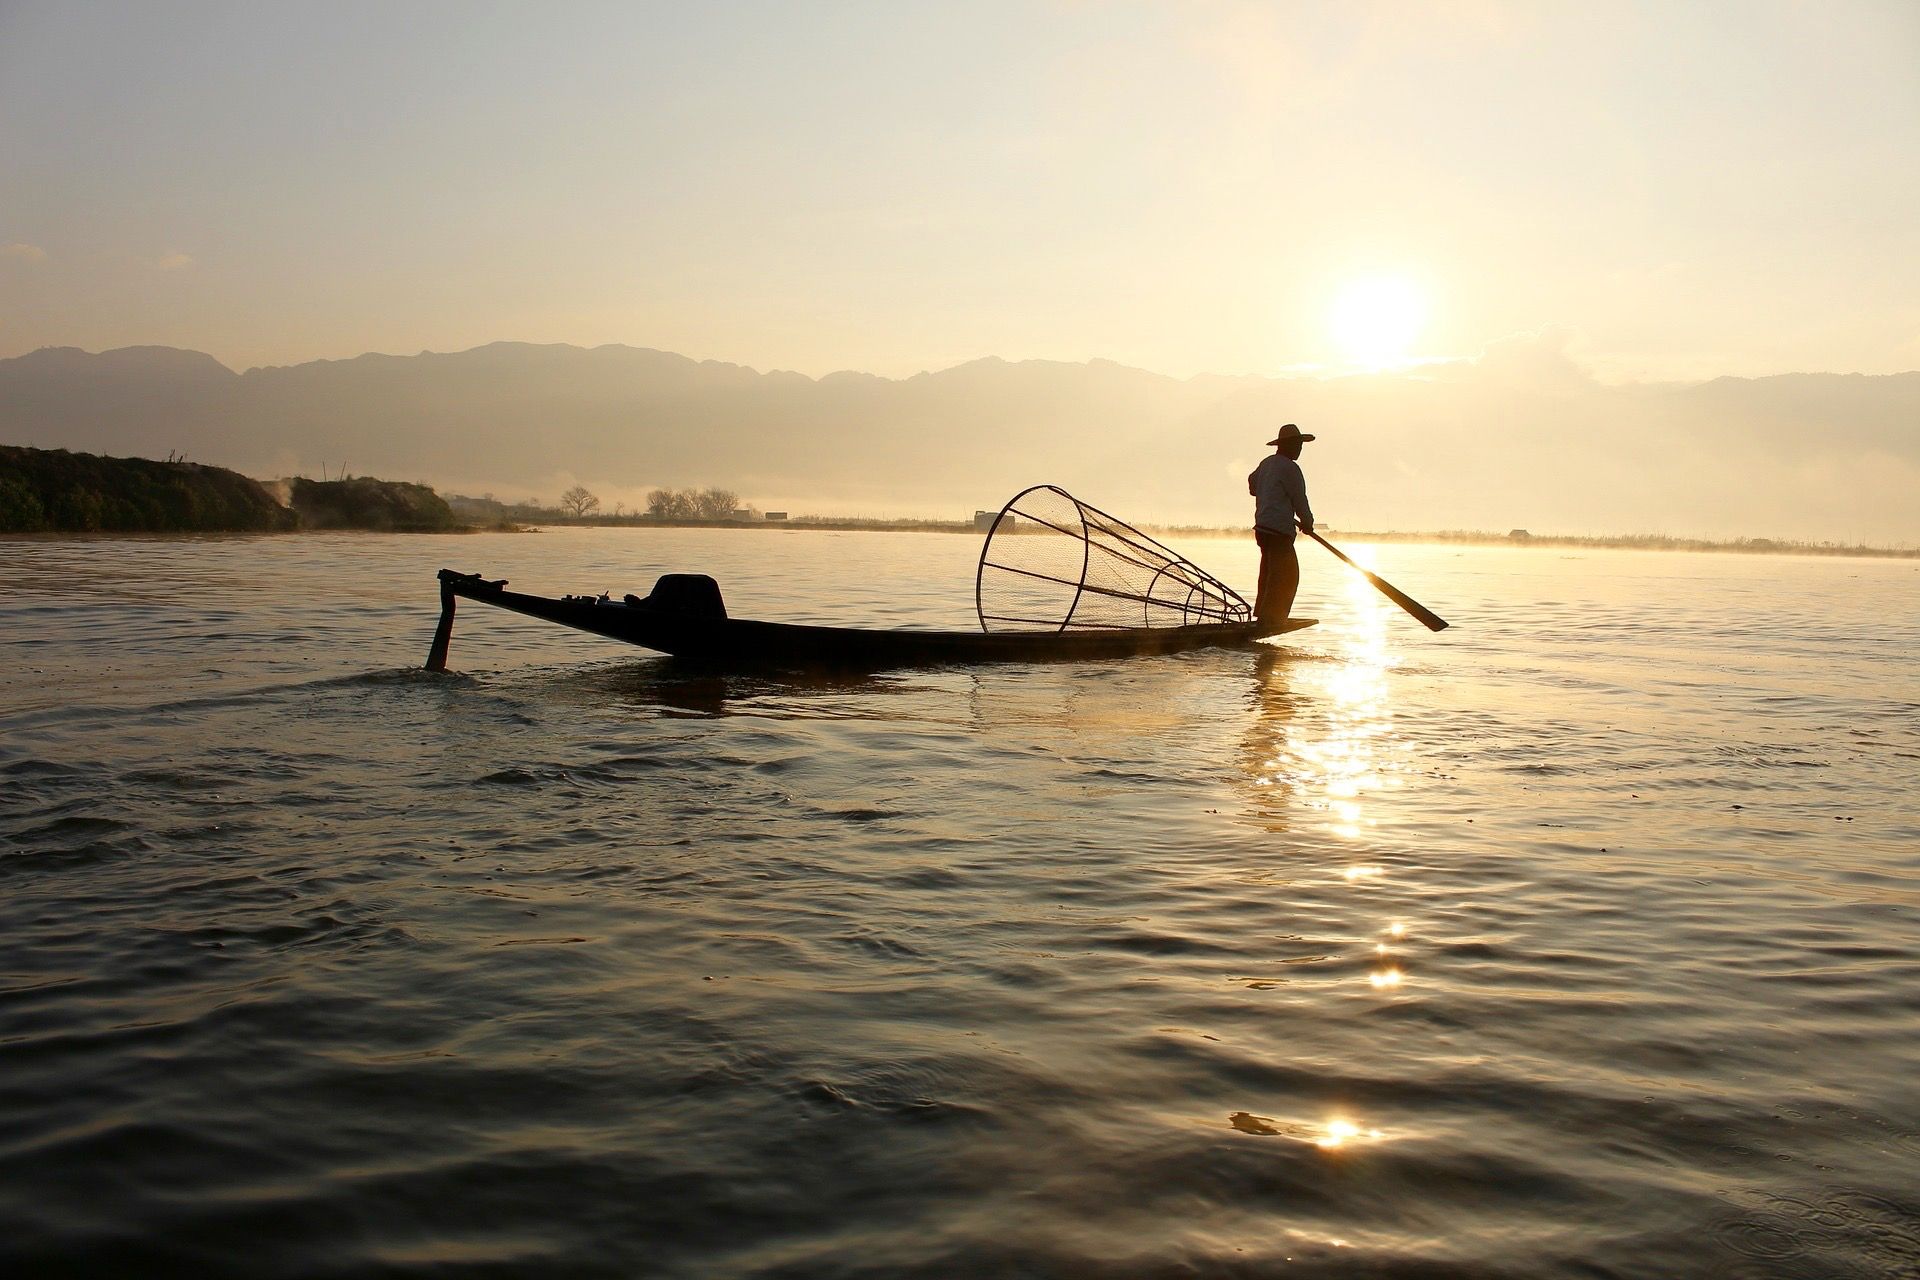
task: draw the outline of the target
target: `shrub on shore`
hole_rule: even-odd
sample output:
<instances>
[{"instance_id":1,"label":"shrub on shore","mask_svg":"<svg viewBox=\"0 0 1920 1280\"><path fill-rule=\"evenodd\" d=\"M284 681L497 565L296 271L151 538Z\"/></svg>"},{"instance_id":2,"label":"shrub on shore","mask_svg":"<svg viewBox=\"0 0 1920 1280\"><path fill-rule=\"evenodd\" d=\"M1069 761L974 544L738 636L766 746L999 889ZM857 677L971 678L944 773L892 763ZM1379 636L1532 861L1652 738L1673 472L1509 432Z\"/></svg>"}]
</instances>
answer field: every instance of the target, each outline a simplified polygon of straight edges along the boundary
<instances>
[{"instance_id":1,"label":"shrub on shore","mask_svg":"<svg viewBox=\"0 0 1920 1280\"><path fill-rule=\"evenodd\" d=\"M257 481L225 469L186 462L107 457L66 451L0 445L0 532L259 532L291 530L297 526L297 516Z\"/></svg>"},{"instance_id":2,"label":"shrub on shore","mask_svg":"<svg viewBox=\"0 0 1920 1280\"><path fill-rule=\"evenodd\" d=\"M291 504L304 529L358 529L415 532L448 531L465 527L442 497L425 485L358 477L334 481L316 481L298 477L288 482Z\"/></svg>"},{"instance_id":3,"label":"shrub on shore","mask_svg":"<svg viewBox=\"0 0 1920 1280\"><path fill-rule=\"evenodd\" d=\"M361 529L403 531L448 531L465 527L438 493L423 485L363 478L319 482L300 478L268 485L226 469L181 461L109 457L66 451L0 445L0 533L179 532L283 532L301 529Z\"/></svg>"}]
</instances>

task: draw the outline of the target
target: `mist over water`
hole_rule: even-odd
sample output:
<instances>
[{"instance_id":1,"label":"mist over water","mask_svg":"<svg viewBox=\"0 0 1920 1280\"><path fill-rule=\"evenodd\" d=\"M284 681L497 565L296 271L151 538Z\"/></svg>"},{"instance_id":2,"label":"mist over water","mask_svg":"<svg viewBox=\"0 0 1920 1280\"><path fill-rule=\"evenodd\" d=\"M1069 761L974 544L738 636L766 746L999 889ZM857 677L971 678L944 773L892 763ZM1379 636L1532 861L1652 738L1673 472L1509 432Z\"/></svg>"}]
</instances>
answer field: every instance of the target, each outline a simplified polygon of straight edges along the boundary
<instances>
[{"instance_id":1,"label":"mist over water","mask_svg":"<svg viewBox=\"0 0 1920 1280\"><path fill-rule=\"evenodd\" d=\"M1910 562L1381 546L1379 570L1455 623L1431 636L1311 546L1299 609L1324 623L1271 648L1079 665L945 668L826 679L714 675L463 601L446 676L421 673L444 564L545 593L645 590L660 571L713 572L735 617L884 626L970 626L976 539L938 534L570 529L534 535L0 541L0 1004L0 1262L13 1274L877 1276L1504 1275L1888 1276L1920 1270L1920 816L1920 566ZM1252 540L1187 545L1200 564L1250 589Z\"/></svg>"}]
</instances>

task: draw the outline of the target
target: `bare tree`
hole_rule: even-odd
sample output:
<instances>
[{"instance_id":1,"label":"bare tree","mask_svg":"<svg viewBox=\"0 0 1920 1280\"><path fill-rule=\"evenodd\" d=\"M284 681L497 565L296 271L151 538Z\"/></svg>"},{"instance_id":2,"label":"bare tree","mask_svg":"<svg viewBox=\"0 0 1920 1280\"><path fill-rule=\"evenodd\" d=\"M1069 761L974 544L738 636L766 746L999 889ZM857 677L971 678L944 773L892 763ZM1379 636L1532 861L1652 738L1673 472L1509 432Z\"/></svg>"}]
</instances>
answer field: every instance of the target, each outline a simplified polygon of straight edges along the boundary
<instances>
[{"instance_id":1,"label":"bare tree","mask_svg":"<svg viewBox=\"0 0 1920 1280\"><path fill-rule=\"evenodd\" d=\"M601 501L582 486L576 485L561 495L560 504L562 510L574 517L583 517L598 509Z\"/></svg>"},{"instance_id":2,"label":"bare tree","mask_svg":"<svg viewBox=\"0 0 1920 1280\"><path fill-rule=\"evenodd\" d=\"M660 519L683 519L693 514L690 496L687 492L663 488L650 491L647 499L649 515Z\"/></svg>"},{"instance_id":3,"label":"bare tree","mask_svg":"<svg viewBox=\"0 0 1920 1280\"><path fill-rule=\"evenodd\" d=\"M729 519L737 505L738 495L732 491L716 488L709 488L692 496L692 504L700 518L714 520Z\"/></svg>"}]
</instances>

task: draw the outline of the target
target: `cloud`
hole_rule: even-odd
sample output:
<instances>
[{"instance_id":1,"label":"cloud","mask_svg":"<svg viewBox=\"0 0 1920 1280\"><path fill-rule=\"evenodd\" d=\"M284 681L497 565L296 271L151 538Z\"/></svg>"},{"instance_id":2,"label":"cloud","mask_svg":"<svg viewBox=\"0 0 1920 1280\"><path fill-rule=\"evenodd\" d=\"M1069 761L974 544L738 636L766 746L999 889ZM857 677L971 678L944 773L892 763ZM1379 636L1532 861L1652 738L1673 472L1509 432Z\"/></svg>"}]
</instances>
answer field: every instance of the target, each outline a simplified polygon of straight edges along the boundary
<instances>
[{"instance_id":1,"label":"cloud","mask_svg":"<svg viewBox=\"0 0 1920 1280\"><path fill-rule=\"evenodd\" d=\"M155 263L157 269L163 271L178 271L194 265L194 259L189 255L177 251L166 254Z\"/></svg>"},{"instance_id":2,"label":"cloud","mask_svg":"<svg viewBox=\"0 0 1920 1280\"><path fill-rule=\"evenodd\" d=\"M1510 384L1542 389L1584 389L1594 383L1591 374L1568 353L1577 335L1565 326L1550 326L1538 331L1513 334L1487 344L1473 366L1480 375Z\"/></svg>"},{"instance_id":3,"label":"cloud","mask_svg":"<svg viewBox=\"0 0 1920 1280\"><path fill-rule=\"evenodd\" d=\"M39 246L15 241L0 248L0 256L35 263L45 261L49 256L45 250Z\"/></svg>"}]
</instances>

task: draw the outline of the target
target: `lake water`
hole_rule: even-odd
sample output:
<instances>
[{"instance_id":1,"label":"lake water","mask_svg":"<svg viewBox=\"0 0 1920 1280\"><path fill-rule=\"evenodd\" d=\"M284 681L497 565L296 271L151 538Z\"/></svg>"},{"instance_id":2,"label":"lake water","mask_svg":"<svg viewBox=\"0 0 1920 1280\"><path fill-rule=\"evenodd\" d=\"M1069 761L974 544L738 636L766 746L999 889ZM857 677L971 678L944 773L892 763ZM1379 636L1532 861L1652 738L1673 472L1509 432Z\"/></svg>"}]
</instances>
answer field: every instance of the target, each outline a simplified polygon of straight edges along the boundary
<instances>
[{"instance_id":1,"label":"lake water","mask_svg":"<svg viewBox=\"0 0 1920 1280\"><path fill-rule=\"evenodd\" d=\"M0 541L0 1224L0 1272L21 1275L880 1277L1553 1276L1883 1277L1920 1270L1920 563L1385 545L1379 570L1456 624L1431 636L1312 546L1299 609L1324 625L1270 647L1080 665L929 669L835 679L717 675L465 603L446 676L421 673L445 564L544 593L645 590L662 570L714 572L735 616L877 625L970 626L975 539L940 534L572 530L527 535ZM1184 549L1237 586L1253 581L1251 542L1198 540Z\"/></svg>"}]
</instances>

